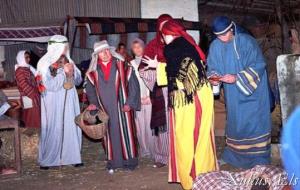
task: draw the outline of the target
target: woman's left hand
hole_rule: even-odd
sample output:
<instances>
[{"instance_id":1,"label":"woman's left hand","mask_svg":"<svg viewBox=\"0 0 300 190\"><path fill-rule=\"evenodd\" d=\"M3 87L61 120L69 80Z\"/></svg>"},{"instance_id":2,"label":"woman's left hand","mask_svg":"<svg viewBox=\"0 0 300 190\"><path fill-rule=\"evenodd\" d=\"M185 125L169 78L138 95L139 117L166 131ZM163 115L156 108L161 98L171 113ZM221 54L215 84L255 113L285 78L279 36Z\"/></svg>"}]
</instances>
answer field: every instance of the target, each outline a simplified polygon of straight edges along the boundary
<instances>
[{"instance_id":1,"label":"woman's left hand","mask_svg":"<svg viewBox=\"0 0 300 190\"><path fill-rule=\"evenodd\" d=\"M221 81L225 83L231 84L236 82L236 76L237 75L228 74L224 75L224 76L220 78L220 82Z\"/></svg>"},{"instance_id":2,"label":"woman's left hand","mask_svg":"<svg viewBox=\"0 0 300 190\"><path fill-rule=\"evenodd\" d=\"M145 58L142 58L142 61L147 64L147 66L144 70L151 68L157 68L157 67L159 63L157 59L157 54L154 58L154 59L149 58L151 57L145 56Z\"/></svg>"}]
</instances>

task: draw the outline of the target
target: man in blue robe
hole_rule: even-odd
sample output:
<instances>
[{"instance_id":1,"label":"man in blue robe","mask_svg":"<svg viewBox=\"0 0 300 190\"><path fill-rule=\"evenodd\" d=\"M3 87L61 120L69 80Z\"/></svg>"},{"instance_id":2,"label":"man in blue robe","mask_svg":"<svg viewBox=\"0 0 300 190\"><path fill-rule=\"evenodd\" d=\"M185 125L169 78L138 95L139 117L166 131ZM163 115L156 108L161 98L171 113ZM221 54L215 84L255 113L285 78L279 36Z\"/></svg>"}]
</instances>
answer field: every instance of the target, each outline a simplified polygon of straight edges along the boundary
<instances>
[{"instance_id":1,"label":"man in blue robe","mask_svg":"<svg viewBox=\"0 0 300 190\"><path fill-rule=\"evenodd\" d=\"M217 37L211 44L207 61L208 67L208 76L211 77L210 81L214 86L222 83L224 88L227 114L226 135L226 146L222 158L226 162L236 167L249 168L259 164L270 164L271 122L268 82L266 68L266 64L261 50L255 39L249 35L244 33L239 33L234 22L226 17L222 16L216 18L213 23L213 31Z\"/></svg>"}]
</instances>

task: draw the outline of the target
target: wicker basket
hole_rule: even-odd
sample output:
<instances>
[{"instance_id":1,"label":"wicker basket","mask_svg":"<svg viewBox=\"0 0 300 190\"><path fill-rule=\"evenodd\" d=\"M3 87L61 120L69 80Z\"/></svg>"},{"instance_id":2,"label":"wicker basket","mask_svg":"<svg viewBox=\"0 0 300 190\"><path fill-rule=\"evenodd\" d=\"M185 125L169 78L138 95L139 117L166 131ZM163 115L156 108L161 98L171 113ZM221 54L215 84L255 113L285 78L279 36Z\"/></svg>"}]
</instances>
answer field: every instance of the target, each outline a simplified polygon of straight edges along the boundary
<instances>
[{"instance_id":1,"label":"wicker basket","mask_svg":"<svg viewBox=\"0 0 300 190\"><path fill-rule=\"evenodd\" d=\"M93 139L99 139L103 138L106 134L108 121L109 119L108 115L102 110L100 108L98 111L95 115L92 115L86 108L82 113L75 118L75 121L78 126L82 129L87 136ZM98 117L101 122L102 123L96 124L91 124L93 123L97 120L96 117Z\"/></svg>"},{"instance_id":2,"label":"wicker basket","mask_svg":"<svg viewBox=\"0 0 300 190\"><path fill-rule=\"evenodd\" d=\"M99 105L98 106L98 110L97 114L93 115L86 109L84 110L82 114L78 115L75 119L76 124L80 126L80 127L84 132L87 136L93 139L99 139L103 138L106 134L109 117L107 113L106 113L103 105L100 99L99 90L99 84L100 83L96 82L95 88L97 100ZM96 116L102 122L98 124L94 124L92 123L96 123ZM91 123L89 124L86 123Z\"/></svg>"}]
</instances>

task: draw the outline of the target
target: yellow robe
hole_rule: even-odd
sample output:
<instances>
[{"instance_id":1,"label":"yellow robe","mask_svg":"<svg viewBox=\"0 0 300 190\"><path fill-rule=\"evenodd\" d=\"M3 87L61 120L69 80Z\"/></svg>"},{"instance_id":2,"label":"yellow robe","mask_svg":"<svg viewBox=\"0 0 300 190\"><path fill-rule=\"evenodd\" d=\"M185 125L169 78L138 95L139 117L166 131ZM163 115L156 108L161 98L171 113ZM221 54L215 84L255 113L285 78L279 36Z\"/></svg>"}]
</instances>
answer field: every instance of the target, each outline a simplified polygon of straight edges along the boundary
<instances>
[{"instance_id":1,"label":"yellow robe","mask_svg":"<svg viewBox=\"0 0 300 190\"><path fill-rule=\"evenodd\" d=\"M193 103L182 105L179 104L185 94L181 91L184 87L183 83L178 80L177 81L178 90L174 92L175 107L169 110L170 118L170 148L169 171L169 182L179 182L184 189L191 189L193 182L192 171L197 176L202 173L218 170L215 148L213 125L213 104L214 100L211 88L209 84L205 84L197 90L197 94L194 97ZM157 69L157 81L158 85L167 85L167 77L165 69L166 64L160 63ZM198 126L199 132L195 138L195 130ZM200 123L196 118L198 114ZM194 163L194 170L192 170L193 167L193 161Z\"/></svg>"}]
</instances>

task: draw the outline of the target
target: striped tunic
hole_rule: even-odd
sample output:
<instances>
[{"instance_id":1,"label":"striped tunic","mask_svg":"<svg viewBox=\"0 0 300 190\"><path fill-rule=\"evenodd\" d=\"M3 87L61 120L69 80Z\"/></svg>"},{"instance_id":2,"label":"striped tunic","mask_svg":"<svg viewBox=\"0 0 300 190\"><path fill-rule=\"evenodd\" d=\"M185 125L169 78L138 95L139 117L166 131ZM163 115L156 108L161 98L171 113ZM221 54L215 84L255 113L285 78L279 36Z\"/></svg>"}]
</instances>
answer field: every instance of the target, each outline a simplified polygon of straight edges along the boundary
<instances>
[{"instance_id":1,"label":"striped tunic","mask_svg":"<svg viewBox=\"0 0 300 190\"><path fill-rule=\"evenodd\" d=\"M25 127L38 128L40 127L41 123L41 117L40 100L40 96L35 79L34 75L33 74L28 67L19 67L16 71L16 80L18 88L20 92L21 97L25 96L29 97L32 101L32 103L33 107L31 108L23 109L22 116L22 120L24 123ZM22 104L24 107L24 102L22 102ZM22 101L22 97L21 100Z\"/></svg>"},{"instance_id":2,"label":"striped tunic","mask_svg":"<svg viewBox=\"0 0 300 190\"><path fill-rule=\"evenodd\" d=\"M168 164L169 156L169 139L168 106L167 101L168 103L168 91L167 87L157 87L157 75L156 70L147 69L144 73L143 79L146 85L151 91L152 110L151 123L151 128L154 129L154 132L158 131L157 135L154 142L154 158L155 162L164 164ZM153 59L156 55L159 62L165 62L165 58L163 52L164 44L160 40L160 35L157 33L155 38L149 42L145 48L144 55L149 57ZM139 69L143 69L142 63Z\"/></svg>"},{"instance_id":3,"label":"striped tunic","mask_svg":"<svg viewBox=\"0 0 300 190\"><path fill-rule=\"evenodd\" d=\"M132 111L128 112L123 112L122 109L125 104L129 105L134 110L139 110L141 105L140 90L138 81L135 75L131 75L131 69L128 69L127 76L124 67L124 63L113 59L110 71L110 75L108 80L104 80L104 74L101 68L97 65L97 70L87 73L88 81L87 79L86 90L90 104L99 105L98 103L96 89L99 93L99 95L105 110L109 117L108 131L105 140L105 146L108 160L107 165L108 169L124 168L129 169L134 169L137 165L137 150L135 132L135 124Z\"/></svg>"}]
</instances>

